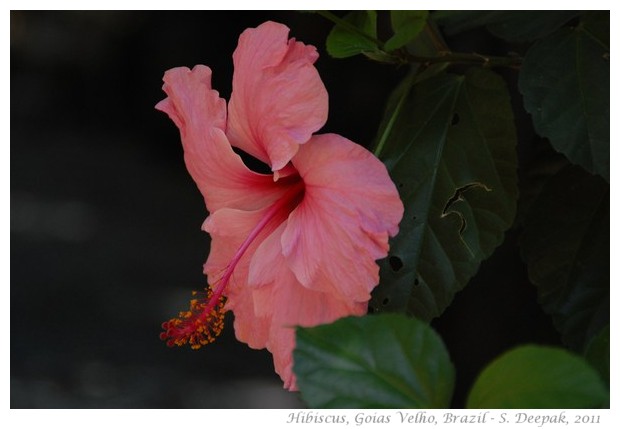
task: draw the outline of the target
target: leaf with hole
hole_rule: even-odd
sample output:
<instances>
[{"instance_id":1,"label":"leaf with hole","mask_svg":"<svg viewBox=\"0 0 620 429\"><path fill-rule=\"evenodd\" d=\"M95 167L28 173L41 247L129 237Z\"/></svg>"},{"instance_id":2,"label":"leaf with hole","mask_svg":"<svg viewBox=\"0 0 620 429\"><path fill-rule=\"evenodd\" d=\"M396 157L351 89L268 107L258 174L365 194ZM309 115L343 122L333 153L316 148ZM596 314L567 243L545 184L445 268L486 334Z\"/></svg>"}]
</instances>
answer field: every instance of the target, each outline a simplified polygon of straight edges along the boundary
<instances>
[{"instance_id":1,"label":"leaf with hole","mask_svg":"<svg viewBox=\"0 0 620 429\"><path fill-rule=\"evenodd\" d=\"M375 11L354 11L346 15L343 19L348 25L347 26L336 24L329 34L326 41L326 47L328 54L335 58L346 58L369 51L370 52L377 50L376 38L377 36L376 24L377 18Z\"/></svg>"},{"instance_id":2,"label":"leaf with hole","mask_svg":"<svg viewBox=\"0 0 620 429\"><path fill-rule=\"evenodd\" d=\"M438 75L412 85L401 84L391 99L379 133L377 148L399 190L406 209L399 233L391 242L388 258L380 262L381 283L373 292L371 310L406 312L424 320L429 320L441 314L451 301L455 293L463 288L476 272L481 261L490 256L503 239L504 233L511 225L516 211L517 185L515 144L516 138L509 98L505 83L498 75L488 70L472 68L464 76L449 74Z\"/></svg>"},{"instance_id":3,"label":"leaf with hole","mask_svg":"<svg viewBox=\"0 0 620 429\"><path fill-rule=\"evenodd\" d=\"M519 89L523 95L525 109L531 114L536 131L540 136L548 138L555 149L565 155L571 162L579 165L591 172L600 175L609 182L610 130L610 59L609 41L603 39L609 32L609 11L599 14L587 15L577 28L565 28L538 42L527 51L519 77Z\"/></svg>"},{"instance_id":4,"label":"leaf with hole","mask_svg":"<svg viewBox=\"0 0 620 429\"><path fill-rule=\"evenodd\" d=\"M444 345L439 336L426 323L397 314L385 314L362 317L350 317L338 320L332 324L308 328L297 328L296 347L294 354L294 370L302 397L310 407L323 408L449 408L454 384L454 368Z\"/></svg>"},{"instance_id":5,"label":"leaf with hole","mask_svg":"<svg viewBox=\"0 0 620 429\"><path fill-rule=\"evenodd\" d=\"M590 174L576 166L568 166L549 180L530 208L524 220L521 244L522 255L528 266L529 278L537 287L539 301L545 311L551 315L562 336L563 341L573 349L581 351L602 328L609 323L610 293L609 238L610 226L610 212L609 186L602 178Z\"/></svg>"},{"instance_id":6,"label":"leaf with hole","mask_svg":"<svg viewBox=\"0 0 620 429\"><path fill-rule=\"evenodd\" d=\"M537 346L522 346L506 353L495 360L484 369L475 382L468 396L467 408L484 408L488 409L503 408L509 409L548 408L600 408L608 402L608 393L595 370L581 357L561 349Z\"/></svg>"}]
</instances>

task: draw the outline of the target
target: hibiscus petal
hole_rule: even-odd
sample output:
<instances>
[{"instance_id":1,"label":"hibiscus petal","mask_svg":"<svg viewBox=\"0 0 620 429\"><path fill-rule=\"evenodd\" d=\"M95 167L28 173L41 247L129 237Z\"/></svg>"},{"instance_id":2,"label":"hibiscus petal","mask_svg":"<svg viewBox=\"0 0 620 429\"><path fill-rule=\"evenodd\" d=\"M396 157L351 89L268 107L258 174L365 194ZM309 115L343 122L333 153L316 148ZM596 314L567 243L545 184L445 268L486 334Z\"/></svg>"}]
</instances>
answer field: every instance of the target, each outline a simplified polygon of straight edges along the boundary
<instances>
[{"instance_id":1,"label":"hibiscus petal","mask_svg":"<svg viewBox=\"0 0 620 429\"><path fill-rule=\"evenodd\" d=\"M228 308L234 313L234 326L236 338L240 341L246 343L250 347L256 349L261 349L266 348L269 340L269 336L272 324L271 321L271 314L266 314L258 315L253 311L256 305L253 297L253 293L245 291L233 291L227 297Z\"/></svg>"},{"instance_id":2,"label":"hibiscus petal","mask_svg":"<svg viewBox=\"0 0 620 429\"><path fill-rule=\"evenodd\" d=\"M202 65L197 65L191 70L186 67L176 67L165 72L163 80L164 84L162 88L168 97L156 105L156 109L166 112L180 129L182 134L190 123L199 124L206 129L213 127L225 130L226 124L226 105L224 100L219 97L219 93L211 88L212 71L209 67Z\"/></svg>"},{"instance_id":3,"label":"hibiscus petal","mask_svg":"<svg viewBox=\"0 0 620 429\"><path fill-rule=\"evenodd\" d=\"M224 133L226 116L225 103L219 96L217 91L211 89L211 71L207 66L197 65L191 70L185 67L174 68L165 72L163 89L169 97L157 104L156 108L168 114L180 130L187 169L203 195L208 211L213 212L222 207L227 207L253 210L267 205L279 197L282 192L281 187L273 183L272 175L262 175L249 170L238 155L233 150Z\"/></svg>"},{"instance_id":4,"label":"hibiscus petal","mask_svg":"<svg viewBox=\"0 0 620 429\"><path fill-rule=\"evenodd\" d=\"M250 265L249 284L253 287L254 314L258 317L268 317L271 325L266 346L273 355L275 369L284 381L284 387L291 390L297 390L293 370L293 359L292 355L295 344L295 326L313 326L332 322L344 316L365 314L367 310L366 302L355 302L342 300L330 294L306 288L299 282L289 266L282 252L281 237L287 223L283 223L263 241L254 254ZM240 329L249 330L249 326L242 326L247 323L253 326L256 322L246 318L244 322L235 326Z\"/></svg>"},{"instance_id":5,"label":"hibiscus petal","mask_svg":"<svg viewBox=\"0 0 620 429\"><path fill-rule=\"evenodd\" d=\"M266 22L258 27L244 31L240 37L238 46L233 55L234 64L233 89L229 106L229 117L227 134L232 144L270 165L274 172L283 168L297 152L299 145L308 141L312 134L323 126L327 118L328 98L326 90L313 64L319 56L315 48L288 38L289 29L284 25L272 22Z\"/></svg>"},{"instance_id":6,"label":"hibiscus petal","mask_svg":"<svg viewBox=\"0 0 620 429\"><path fill-rule=\"evenodd\" d=\"M353 315L364 315L367 310L366 302L353 302L339 299L331 294L306 288L299 282L289 266L282 252L281 244L281 236L287 226L284 222L261 244L254 254L250 266L250 283L257 282L261 287L252 290L255 308L254 314L263 317L269 317L270 323L269 337L266 347L273 354L275 371L282 377L285 389L296 390L296 382L293 370L293 352L295 345L295 326L309 327L332 322L342 317Z\"/></svg>"},{"instance_id":7,"label":"hibiscus petal","mask_svg":"<svg viewBox=\"0 0 620 429\"><path fill-rule=\"evenodd\" d=\"M364 303L356 303L339 300L328 294L303 287L289 269L282 256L279 262L273 269L278 273L277 280L274 284L254 291L255 305L271 310L271 326L267 348L273 355L275 369L284 382L284 387L290 390L296 390L295 377L293 371L293 352L295 345L295 326L307 327L330 323L342 317L353 315L362 315L366 313L368 306Z\"/></svg>"},{"instance_id":8,"label":"hibiscus petal","mask_svg":"<svg viewBox=\"0 0 620 429\"><path fill-rule=\"evenodd\" d=\"M274 268L283 261L283 257L281 243L281 236L286 226L284 222L259 245L253 255L249 265L248 284L252 287L260 287L273 284L279 275L279 271Z\"/></svg>"},{"instance_id":9,"label":"hibiscus petal","mask_svg":"<svg viewBox=\"0 0 620 429\"><path fill-rule=\"evenodd\" d=\"M291 214L282 236L282 249L289 265L300 283L307 288L326 292L342 299L358 302L367 301L370 297L370 292L378 282L378 267L375 260L386 256L388 249L388 237L396 234L404 209L395 186L391 180L384 165L366 149L338 135L328 134L313 137L309 144L302 146L292 161L306 185L304 199Z\"/></svg>"}]
</instances>

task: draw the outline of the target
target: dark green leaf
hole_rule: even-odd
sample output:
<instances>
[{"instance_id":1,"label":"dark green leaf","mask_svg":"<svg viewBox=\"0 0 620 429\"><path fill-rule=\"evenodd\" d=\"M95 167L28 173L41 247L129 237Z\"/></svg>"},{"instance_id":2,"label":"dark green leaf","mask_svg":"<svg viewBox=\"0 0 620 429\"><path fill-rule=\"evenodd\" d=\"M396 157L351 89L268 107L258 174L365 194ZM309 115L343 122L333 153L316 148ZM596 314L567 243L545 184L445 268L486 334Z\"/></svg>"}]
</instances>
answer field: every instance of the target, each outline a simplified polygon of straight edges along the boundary
<instances>
[{"instance_id":1,"label":"dark green leaf","mask_svg":"<svg viewBox=\"0 0 620 429\"><path fill-rule=\"evenodd\" d=\"M377 49L377 44L372 40L376 40L376 11L356 11L348 14L342 19L351 26L347 26L336 24L328 36L326 42L327 51L332 57L339 58L344 58L352 56L368 51L373 51Z\"/></svg>"},{"instance_id":2,"label":"dark green leaf","mask_svg":"<svg viewBox=\"0 0 620 429\"><path fill-rule=\"evenodd\" d=\"M545 311L551 315L562 336L564 342L574 349L581 350L609 321L609 291L610 275L609 230L610 226L609 185L599 177L588 174L578 167L569 165L549 180L531 207L524 221L522 241L522 254L527 263L530 280L537 286L539 300Z\"/></svg>"},{"instance_id":3,"label":"dark green leaf","mask_svg":"<svg viewBox=\"0 0 620 429\"><path fill-rule=\"evenodd\" d=\"M425 26L428 15L428 11L397 10L397 11L390 11L391 23L394 34L385 44L384 49L390 51L397 49L404 46L411 41L415 39Z\"/></svg>"},{"instance_id":4,"label":"dark green leaf","mask_svg":"<svg viewBox=\"0 0 620 429\"><path fill-rule=\"evenodd\" d=\"M593 11L586 13L582 19L582 24L592 36L594 38L599 41L599 43L605 46L609 46L610 38L609 11Z\"/></svg>"},{"instance_id":5,"label":"dark green leaf","mask_svg":"<svg viewBox=\"0 0 620 429\"><path fill-rule=\"evenodd\" d=\"M549 139L554 148L565 155L570 161L579 165L594 173L599 174L609 182L610 82L609 47L591 32L588 27L589 20L574 29L564 29L536 43L526 54L520 75L519 88L523 95L525 108L532 116L535 128L538 134ZM605 25L609 28L609 14ZM605 32L599 28L597 35Z\"/></svg>"},{"instance_id":6,"label":"dark green leaf","mask_svg":"<svg viewBox=\"0 0 620 429\"><path fill-rule=\"evenodd\" d=\"M442 27L447 35L452 35L488 24L488 23L503 19L507 11L485 11L465 10L453 11L445 10L432 13L432 18L438 25Z\"/></svg>"},{"instance_id":7,"label":"dark green leaf","mask_svg":"<svg viewBox=\"0 0 620 429\"><path fill-rule=\"evenodd\" d=\"M498 37L511 42L523 42L535 40L550 34L578 15L579 11L551 11L539 10L537 11L442 11L434 13L433 17L444 29L447 35L453 35L474 28L486 25L488 30L493 34Z\"/></svg>"},{"instance_id":8,"label":"dark green leaf","mask_svg":"<svg viewBox=\"0 0 620 429\"><path fill-rule=\"evenodd\" d=\"M516 224L522 225L525 217L528 213L532 205L539 196L548 180L555 176L561 169L571 164L564 156L560 154L551 146L547 140L540 138L533 146L529 155L529 160L521 165L519 180L519 197Z\"/></svg>"},{"instance_id":9,"label":"dark green leaf","mask_svg":"<svg viewBox=\"0 0 620 429\"><path fill-rule=\"evenodd\" d=\"M508 16L504 19L487 24L487 29L496 36L510 42L523 42L532 41L546 36L552 33L577 16L579 11L545 10L539 11L512 11L510 16Z\"/></svg>"},{"instance_id":10,"label":"dark green leaf","mask_svg":"<svg viewBox=\"0 0 620 429\"><path fill-rule=\"evenodd\" d=\"M399 190L405 206L405 213L400 225L400 233L391 242L388 258L381 262L381 285L374 290L371 305L374 310L405 311L427 321L441 314L458 290L462 289L477 270L481 261L489 256L503 240L504 231L511 226L516 211L516 137L507 89L502 79L490 70L470 69L465 76L439 75L423 80L412 87L401 85L391 100L379 134L378 150Z\"/></svg>"},{"instance_id":11,"label":"dark green leaf","mask_svg":"<svg viewBox=\"0 0 620 429\"><path fill-rule=\"evenodd\" d=\"M595 370L589 366L584 359L561 349L537 346L523 346L506 353L498 358L483 370L476 381L469 395L467 404L467 408L511 408L597 408L605 405L608 400L608 393Z\"/></svg>"},{"instance_id":12,"label":"dark green leaf","mask_svg":"<svg viewBox=\"0 0 620 429\"><path fill-rule=\"evenodd\" d=\"M597 335L596 335L586 348L585 357L595 369L597 369L603 380L609 388L610 382L610 326L608 325Z\"/></svg>"},{"instance_id":13,"label":"dark green leaf","mask_svg":"<svg viewBox=\"0 0 620 429\"><path fill-rule=\"evenodd\" d=\"M454 382L454 369L440 337L426 323L395 314L343 318L332 324L309 328L298 328L294 356L294 369L302 396L309 406L321 408L447 408L450 403Z\"/></svg>"}]
</instances>

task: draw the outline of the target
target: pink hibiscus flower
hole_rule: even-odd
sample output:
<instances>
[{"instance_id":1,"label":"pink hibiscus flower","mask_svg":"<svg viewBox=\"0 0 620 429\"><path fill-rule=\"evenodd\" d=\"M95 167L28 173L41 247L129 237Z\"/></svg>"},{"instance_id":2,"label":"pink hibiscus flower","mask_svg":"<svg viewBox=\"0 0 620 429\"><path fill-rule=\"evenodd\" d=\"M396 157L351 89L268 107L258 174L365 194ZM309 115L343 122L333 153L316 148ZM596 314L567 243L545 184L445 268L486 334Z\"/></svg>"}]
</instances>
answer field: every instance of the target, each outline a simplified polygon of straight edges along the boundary
<instances>
[{"instance_id":1,"label":"pink hibiscus flower","mask_svg":"<svg viewBox=\"0 0 620 429\"><path fill-rule=\"evenodd\" d=\"M212 342L222 329L224 311L233 311L236 337L254 349L266 348L273 354L275 369L289 389L296 389L291 357L295 342L294 327L328 323L345 316L365 314L371 291L378 283L378 267L375 261L387 255L388 237L396 235L403 212L403 205L384 165L364 148L336 134L312 135L325 124L328 108L327 92L313 64L319 56L315 48L288 38L289 29L282 24L267 22L258 27L244 31L234 54L233 90L227 112L226 103L211 86L211 70L205 66L173 68L165 73L163 89L168 96L155 107L168 114L180 130L186 165L204 198L209 215L202 226L212 237L210 254L203 269L211 285L204 297L195 296L188 311L163 324L162 338L171 346L189 343L193 349ZM250 170L233 150L233 146L252 155L270 166L274 174L259 174Z\"/></svg>"}]
</instances>

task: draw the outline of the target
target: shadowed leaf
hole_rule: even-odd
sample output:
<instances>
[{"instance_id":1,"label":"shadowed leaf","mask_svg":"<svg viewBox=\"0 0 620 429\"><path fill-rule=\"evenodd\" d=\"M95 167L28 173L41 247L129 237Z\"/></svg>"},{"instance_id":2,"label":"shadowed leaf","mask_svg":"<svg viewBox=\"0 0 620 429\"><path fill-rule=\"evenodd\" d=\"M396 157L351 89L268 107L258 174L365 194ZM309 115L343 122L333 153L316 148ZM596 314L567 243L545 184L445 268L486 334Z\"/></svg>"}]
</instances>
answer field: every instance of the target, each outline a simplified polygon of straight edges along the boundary
<instances>
[{"instance_id":1,"label":"shadowed leaf","mask_svg":"<svg viewBox=\"0 0 620 429\"><path fill-rule=\"evenodd\" d=\"M582 358L561 349L537 346L523 346L512 350L499 357L484 369L475 382L467 401L467 408L505 408L509 409L546 408L596 408L604 406L608 400L608 393L595 370Z\"/></svg>"},{"instance_id":2,"label":"shadowed leaf","mask_svg":"<svg viewBox=\"0 0 620 429\"><path fill-rule=\"evenodd\" d=\"M609 33L609 12L604 12L602 18L600 14L588 15L581 25L573 29L565 28L538 42L527 51L519 78L519 89L523 95L525 108L532 116L535 128L538 134L549 139L554 148L566 156L569 160L602 177L609 182L610 130L610 86L609 41L604 39Z\"/></svg>"},{"instance_id":3,"label":"shadowed leaf","mask_svg":"<svg viewBox=\"0 0 620 429\"><path fill-rule=\"evenodd\" d=\"M610 216L609 195L609 185L601 178L590 174L575 166L568 166L547 182L541 193L531 206L524 221L521 245L523 257L527 264L530 280L537 286L539 301L545 311L551 315L565 343L574 349L581 351L588 343L609 321L610 292L609 241Z\"/></svg>"},{"instance_id":4,"label":"shadowed leaf","mask_svg":"<svg viewBox=\"0 0 620 429\"><path fill-rule=\"evenodd\" d=\"M585 352L585 356L592 366L597 369L603 380L609 388L610 382L610 326L608 325L602 329L600 333L596 335L588 345Z\"/></svg>"},{"instance_id":5,"label":"shadowed leaf","mask_svg":"<svg viewBox=\"0 0 620 429\"><path fill-rule=\"evenodd\" d=\"M578 15L579 11L546 10L530 11L441 11L433 13L433 18L443 27L446 34L453 35L477 27L486 26L489 31L496 36L510 42L521 42L532 41L550 34Z\"/></svg>"},{"instance_id":6,"label":"shadowed leaf","mask_svg":"<svg viewBox=\"0 0 620 429\"><path fill-rule=\"evenodd\" d=\"M405 213L398 235L391 242L388 258L381 262L381 283L373 292L371 308L376 311L406 312L424 320L429 320L441 314L451 301L455 293L464 287L477 270L481 261L488 257L503 240L503 233L511 226L516 210L516 137L507 89L502 79L490 70L470 69L465 76L446 74L429 78L412 86L403 84L395 92L390 102L379 133L380 158L385 162L405 204Z\"/></svg>"}]
</instances>

